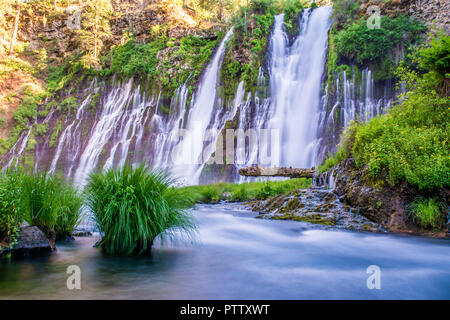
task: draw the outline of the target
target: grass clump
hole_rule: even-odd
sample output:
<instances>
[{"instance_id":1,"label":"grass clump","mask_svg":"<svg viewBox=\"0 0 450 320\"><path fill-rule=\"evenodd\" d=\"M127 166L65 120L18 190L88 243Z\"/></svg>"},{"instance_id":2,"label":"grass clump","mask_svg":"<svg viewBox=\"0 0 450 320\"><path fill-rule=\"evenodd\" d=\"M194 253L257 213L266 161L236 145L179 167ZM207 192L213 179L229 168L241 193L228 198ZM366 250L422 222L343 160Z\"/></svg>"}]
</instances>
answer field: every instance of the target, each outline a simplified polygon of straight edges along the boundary
<instances>
[{"instance_id":1,"label":"grass clump","mask_svg":"<svg viewBox=\"0 0 450 320\"><path fill-rule=\"evenodd\" d=\"M88 207L94 215L95 222L103 236L100 242L100 246L107 254L122 255L142 254L150 252L154 239L160 235L163 239L167 236L173 236L175 231L180 230L190 235L195 227L193 219L186 209L190 201L181 199L184 192L171 188L172 180L166 173L157 171L148 171L143 165L135 169L128 165L118 170L108 170L102 173L95 173L90 175L85 192L86 202Z\"/></svg>"},{"instance_id":2,"label":"grass clump","mask_svg":"<svg viewBox=\"0 0 450 320\"><path fill-rule=\"evenodd\" d=\"M32 226L36 226L45 233L50 242L62 239L70 235L79 223L81 219L81 214L82 198L76 189L69 183L65 182L62 178L53 176L45 172L37 173L26 173L21 176L20 181L21 188L20 193L19 209L23 218Z\"/></svg>"},{"instance_id":3,"label":"grass clump","mask_svg":"<svg viewBox=\"0 0 450 320\"><path fill-rule=\"evenodd\" d=\"M411 214L414 222L420 226L426 229L438 229L442 227L445 222L445 217L443 213L445 208L442 202L441 202L436 198L424 198L420 197L411 204L409 208Z\"/></svg>"},{"instance_id":4,"label":"grass clump","mask_svg":"<svg viewBox=\"0 0 450 320\"><path fill-rule=\"evenodd\" d=\"M23 219L18 208L21 190L20 185L20 173L8 169L5 173L0 173L0 253L3 247L10 247L15 244L20 225Z\"/></svg>"}]
</instances>

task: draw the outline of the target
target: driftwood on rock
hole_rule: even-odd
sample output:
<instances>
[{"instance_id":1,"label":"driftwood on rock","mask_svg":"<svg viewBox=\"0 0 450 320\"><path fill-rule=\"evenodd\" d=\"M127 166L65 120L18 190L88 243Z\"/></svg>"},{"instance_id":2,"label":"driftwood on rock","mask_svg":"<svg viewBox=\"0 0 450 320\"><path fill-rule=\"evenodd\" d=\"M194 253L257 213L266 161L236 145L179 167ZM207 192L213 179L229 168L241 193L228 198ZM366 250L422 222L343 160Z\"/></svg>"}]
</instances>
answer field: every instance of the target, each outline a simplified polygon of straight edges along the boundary
<instances>
[{"instance_id":1,"label":"driftwood on rock","mask_svg":"<svg viewBox=\"0 0 450 320\"><path fill-rule=\"evenodd\" d=\"M249 167L243 168L239 170L239 174L243 176L271 176L295 178L312 178L315 171L313 167L312 169L294 168L288 167L268 168L256 166L254 167Z\"/></svg>"}]
</instances>

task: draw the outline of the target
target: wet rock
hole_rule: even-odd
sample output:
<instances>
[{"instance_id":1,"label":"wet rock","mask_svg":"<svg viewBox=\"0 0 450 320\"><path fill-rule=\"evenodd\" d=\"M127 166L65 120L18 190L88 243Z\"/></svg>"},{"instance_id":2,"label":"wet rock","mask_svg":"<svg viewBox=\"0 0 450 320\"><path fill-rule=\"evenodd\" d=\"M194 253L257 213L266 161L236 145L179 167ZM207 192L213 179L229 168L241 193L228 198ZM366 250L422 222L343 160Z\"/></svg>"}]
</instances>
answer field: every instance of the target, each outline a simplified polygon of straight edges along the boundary
<instances>
[{"instance_id":1,"label":"wet rock","mask_svg":"<svg viewBox=\"0 0 450 320\"><path fill-rule=\"evenodd\" d=\"M11 250L7 250L16 255L27 255L51 251L52 249L45 235L37 226L31 226L25 222L21 225L16 243Z\"/></svg>"},{"instance_id":2,"label":"wet rock","mask_svg":"<svg viewBox=\"0 0 450 320\"><path fill-rule=\"evenodd\" d=\"M259 212L258 218L280 220L291 220L319 224L330 227L361 231L381 232L386 231L380 225L359 214L348 205L341 202L333 192L325 187L321 188L316 187L311 189L294 191L285 195L281 195L264 200L251 202L247 205L253 210Z\"/></svg>"},{"instance_id":3,"label":"wet rock","mask_svg":"<svg viewBox=\"0 0 450 320\"><path fill-rule=\"evenodd\" d=\"M92 236L92 232L89 230L85 228L77 228L72 232L72 236L77 237L88 237Z\"/></svg>"}]
</instances>

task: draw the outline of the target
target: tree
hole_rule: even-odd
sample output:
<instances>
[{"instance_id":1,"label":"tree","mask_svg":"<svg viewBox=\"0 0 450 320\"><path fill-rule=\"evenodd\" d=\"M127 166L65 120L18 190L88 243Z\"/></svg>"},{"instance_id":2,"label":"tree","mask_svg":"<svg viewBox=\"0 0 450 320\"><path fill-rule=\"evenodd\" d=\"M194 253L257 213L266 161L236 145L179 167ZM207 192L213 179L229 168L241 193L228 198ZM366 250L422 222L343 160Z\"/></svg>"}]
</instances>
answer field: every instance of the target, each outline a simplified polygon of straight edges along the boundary
<instances>
[{"instance_id":1,"label":"tree","mask_svg":"<svg viewBox=\"0 0 450 320\"><path fill-rule=\"evenodd\" d=\"M21 1L19 0L17 0L17 8L14 25L13 34L11 40L11 42L9 54L12 55L14 54L14 49L16 42L19 24L21 8Z\"/></svg>"},{"instance_id":2,"label":"tree","mask_svg":"<svg viewBox=\"0 0 450 320\"><path fill-rule=\"evenodd\" d=\"M103 40L111 35L109 20L112 11L109 0L87 0L82 16L82 29L77 31L80 36L81 47L85 51L82 60L85 66L95 68L99 67L98 57L103 45Z\"/></svg>"}]
</instances>

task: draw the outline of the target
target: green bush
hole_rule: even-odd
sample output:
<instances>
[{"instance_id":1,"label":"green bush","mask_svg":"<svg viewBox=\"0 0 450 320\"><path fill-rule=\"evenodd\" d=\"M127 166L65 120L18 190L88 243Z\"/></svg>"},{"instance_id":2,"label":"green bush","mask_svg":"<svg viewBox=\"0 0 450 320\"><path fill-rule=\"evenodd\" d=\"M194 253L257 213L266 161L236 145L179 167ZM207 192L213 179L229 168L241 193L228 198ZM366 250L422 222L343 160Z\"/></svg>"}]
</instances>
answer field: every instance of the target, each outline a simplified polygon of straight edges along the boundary
<instances>
[{"instance_id":1,"label":"green bush","mask_svg":"<svg viewBox=\"0 0 450 320\"><path fill-rule=\"evenodd\" d=\"M387 60L391 61L390 55L396 47L401 46L407 48L412 44L419 41L422 35L426 30L426 26L417 20L410 20L409 17L403 15L393 18L386 16L381 16L381 22L380 29L368 29L366 20L362 18L347 26L342 30L333 36L333 45L338 57L344 58L354 62L360 67L368 64L381 65L383 70L378 70L379 75L378 79L392 77L393 69L392 63L388 63Z\"/></svg>"},{"instance_id":2,"label":"green bush","mask_svg":"<svg viewBox=\"0 0 450 320\"><path fill-rule=\"evenodd\" d=\"M53 241L66 238L65 237L70 235L81 219L81 212L82 198L78 192L71 184L66 182L61 178L50 175L45 172L27 173L23 175L20 180L21 188L19 207L20 212L24 219L32 226L36 226L44 232L49 240Z\"/></svg>"},{"instance_id":3,"label":"green bush","mask_svg":"<svg viewBox=\"0 0 450 320\"><path fill-rule=\"evenodd\" d=\"M428 59L432 50L441 51L442 43L448 42L448 36L442 35L430 42L430 46L424 47L418 51L417 60L418 65L424 67L425 74L421 75L416 71L407 68L402 65L398 68L397 75L408 91L405 95L401 95L398 103L388 110L386 114L372 119L368 123L357 125L345 134L350 142L346 148L346 155L354 157L358 168L365 168L369 177L384 180L392 186L401 181L406 181L421 190L432 190L450 186L450 157L448 143L448 138L450 134L450 97L441 94L435 89L441 87L445 81L442 74L432 75L437 72L433 67L425 71L425 66L433 66L430 62L423 64L423 59ZM335 160L328 160L327 167L343 159L339 155ZM442 55L438 54L439 60L443 61ZM342 156L346 156L343 151L338 151Z\"/></svg>"},{"instance_id":4,"label":"green bush","mask_svg":"<svg viewBox=\"0 0 450 320\"><path fill-rule=\"evenodd\" d=\"M426 229L441 229L445 222L445 217L444 213L445 205L436 198L418 198L409 206L409 210L411 215L414 222L420 226Z\"/></svg>"},{"instance_id":5,"label":"green bush","mask_svg":"<svg viewBox=\"0 0 450 320\"><path fill-rule=\"evenodd\" d=\"M206 186L200 190L200 193L202 197L201 201L203 202L210 203L217 202L220 200L221 196L219 193L219 189L215 186L214 185L212 186Z\"/></svg>"},{"instance_id":6,"label":"green bush","mask_svg":"<svg viewBox=\"0 0 450 320\"><path fill-rule=\"evenodd\" d=\"M20 172L8 169L6 172L0 174L0 248L0 253L2 249L2 246L12 246L15 244L20 225L23 220L20 214L20 210L18 209L21 193L21 187L20 180L21 176Z\"/></svg>"},{"instance_id":7,"label":"green bush","mask_svg":"<svg viewBox=\"0 0 450 320\"><path fill-rule=\"evenodd\" d=\"M149 171L143 166L135 169L126 166L119 170L108 170L102 173L95 173L90 175L85 192L86 204L94 215L96 225L103 236L100 242L100 247L108 254L121 255L142 254L150 252L154 239L159 236L163 238L173 235L175 230L181 230L190 235L195 226L192 217L185 208L186 202L179 200L180 195L170 187L172 180L163 172Z\"/></svg>"},{"instance_id":8,"label":"green bush","mask_svg":"<svg viewBox=\"0 0 450 320\"><path fill-rule=\"evenodd\" d=\"M246 184L240 184L239 186L232 191L231 200L234 201L244 201L249 200L250 196L250 194L247 188Z\"/></svg>"},{"instance_id":9,"label":"green bush","mask_svg":"<svg viewBox=\"0 0 450 320\"><path fill-rule=\"evenodd\" d=\"M133 39L122 45L120 45L112 49L110 67L109 72L119 74L129 78L136 75L147 76L152 80L154 75L158 61L156 56L159 50L163 49L165 46L165 39L159 39L142 45Z\"/></svg>"}]
</instances>

